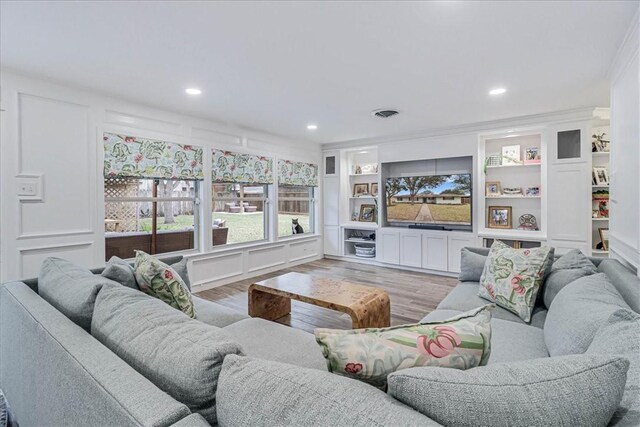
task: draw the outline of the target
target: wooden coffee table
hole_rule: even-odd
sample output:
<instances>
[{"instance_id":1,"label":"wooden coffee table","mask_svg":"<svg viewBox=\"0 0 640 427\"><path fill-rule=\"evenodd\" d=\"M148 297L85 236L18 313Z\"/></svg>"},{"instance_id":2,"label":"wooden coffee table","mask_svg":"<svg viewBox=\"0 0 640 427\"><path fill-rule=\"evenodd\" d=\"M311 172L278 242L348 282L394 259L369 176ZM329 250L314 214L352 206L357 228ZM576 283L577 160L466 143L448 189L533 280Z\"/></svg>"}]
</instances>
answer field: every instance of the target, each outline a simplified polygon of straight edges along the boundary
<instances>
[{"instance_id":1,"label":"wooden coffee table","mask_svg":"<svg viewBox=\"0 0 640 427\"><path fill-rule=\"evenodd\" d=\"M259 317L269 320L275 320L290 313L292 299L348 314L351 316L353 329L386 327L390 326L390 302L387 293L381 289L329 278L320 278L300 273L291 272L286 274L252 284L249 288L249 315L253 317Z\"/></svg>"}]
</instances>

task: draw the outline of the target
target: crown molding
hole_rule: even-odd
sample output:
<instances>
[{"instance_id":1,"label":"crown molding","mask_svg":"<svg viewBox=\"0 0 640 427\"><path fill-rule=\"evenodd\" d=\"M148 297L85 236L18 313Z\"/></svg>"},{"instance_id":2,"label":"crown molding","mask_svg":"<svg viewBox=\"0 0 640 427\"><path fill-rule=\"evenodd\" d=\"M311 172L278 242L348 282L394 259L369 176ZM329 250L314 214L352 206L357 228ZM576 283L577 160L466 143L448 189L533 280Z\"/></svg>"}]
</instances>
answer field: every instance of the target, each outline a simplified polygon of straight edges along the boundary
<instances>
[{"instance_id":1,"label":"crown molding","mask_svg":"<svg viewBox=\"0 0 640 427\"><path fill-rule=\"evenodd\" d=\"M558 123L571 121L588 120L592 119L595 106L583 108L515 117L490 121L467 124L456 126L431 129L420 132L394 135L383 137L360 139L327 143L322 145L322 150L358 147L364 145L378 145L410 140L446 136L492 131L511 128L526 127L543 123Z\"/></svg>"},{"instance_id":2,"label":"crown molding","mask_svg":"<svg viewBox=\"0 0 640 427\"><path fill-rule=\"evenodd\" d=\"M640 44L640 36L639 32L640 20L640 7L634 15L632 22L607 72L607 77L611 82L615 81L618 77L629 65L633 59L637 57Z\"/></svg>"}]
</instances>

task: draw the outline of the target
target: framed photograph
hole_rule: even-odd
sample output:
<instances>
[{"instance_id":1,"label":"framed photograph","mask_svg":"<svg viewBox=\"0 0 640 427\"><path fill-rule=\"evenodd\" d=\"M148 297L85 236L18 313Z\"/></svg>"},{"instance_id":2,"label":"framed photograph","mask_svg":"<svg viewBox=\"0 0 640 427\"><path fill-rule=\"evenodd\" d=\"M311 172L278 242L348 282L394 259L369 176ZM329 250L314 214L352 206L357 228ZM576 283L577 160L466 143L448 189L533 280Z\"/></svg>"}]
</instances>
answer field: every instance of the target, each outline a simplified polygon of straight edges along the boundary
<instances>
[{"instance_id":1,"label":"framed photograph","mask_svg":"<svg viewBox=\"0 0 640 427\"><path fill-rule=\"evenodd\" d=\"M540 163L540 159L539 148L537 147L529 147L525 149L524 162L526 164L535 164Z\"/></svg>"},{"instance_id":2,"label":"framed photograph","mask_svg":"<svg viewBox=\"0 0 640 427\"><path fill-rule=\"evenodd\" d=\"M377 196L378 194L378 183L371 183L371 187L370 185L371 191L371 195L373 196Z\"/></svg>"},{"instance_id":3,"label":"framed photograph","mask_svg":"<svg viewBox=\"0 0 640 427\"><path fill-rule=\"evenodd\" d=\"M365 164L361 166L361 173L364 174L370 174L377 173L378 164Z\"/></svg>"},{"instance_id":4,"label":"framed photograph","mask_svg":"<svg viewBox=\"0 0 640 427\"><path fill-rule=\"evenodd\" d=\"M502 146L502 165L516 165L521 164L520 145L513 145L509 146Z\"/></svg>"},{"instance_id":5,"label":"framed photograph","mask_svg":"<svg viewBox=\"0 0 640 427\"><path fill-rule=\"evenodd\" d=\"M353 192L353 196L356 197L364 196L369 194L369 184L367 183L356 183L358 184L354 184Z\"/></svg>"},{"instance_id":6,"label":"framed photograph","mask_svg":"<svg viewBox=\"0 0 640 427\"><path fill-rule=\"evenodd\" d=\"M359 221L364 222L374 222L375 214L375 204L362 204L360 208Z\"/></svg>"},{"instance_id":7,"label":"framed photograph","mask_svg":"<svg viewBox=\"0 0 640 427\"><path fill-rule=\"evenodd\" d=\"M497 197L502 195L501 185L499 181L496 181L492 182L486 182L485 184L485 188L486 196L489 197Z\"/></svg>"},{"instance_id":8,"label":"framed photograph","mask_svg":"<svg viewBox=\"0 0 640 427\"><path fill-rule=\"evenodd\" d=\"M508 229L512 228L512 206L489 206L489 215L488 226L489 228Z\"/></svg>"},{"instance_id":9,"label":"framed photograph","mask_svg":"<svg viewBox=\"0 0 640 427\"><path fill-rule=\"evenodd\" d=\"M609 178L608 169L605 167L593 167L593 176L595 184L596 185L601 186L605 186L609 185Z\"/></svg>"},{"instance_id":10,"label":"framed photograph","mask_svg":"<svg viewBox=\"0 0 640 427\"><path fill-rule=\"evenodd\" d=\"M603 250L609 250L608 244L609 240L608 237L609 229L607 228L599 228L598 230Z\"/></svg>"},{"instance_id":11,"label":"framed photograph","mask_svg":"<svg viewBox=\"0 0 640 427\"><path fill-rule=\"evenodd\" d=\"M531 186L525 188L525 196L528 197L539 197L540 195L540 187L538 186Z\"/></svg>"}]
</instances>

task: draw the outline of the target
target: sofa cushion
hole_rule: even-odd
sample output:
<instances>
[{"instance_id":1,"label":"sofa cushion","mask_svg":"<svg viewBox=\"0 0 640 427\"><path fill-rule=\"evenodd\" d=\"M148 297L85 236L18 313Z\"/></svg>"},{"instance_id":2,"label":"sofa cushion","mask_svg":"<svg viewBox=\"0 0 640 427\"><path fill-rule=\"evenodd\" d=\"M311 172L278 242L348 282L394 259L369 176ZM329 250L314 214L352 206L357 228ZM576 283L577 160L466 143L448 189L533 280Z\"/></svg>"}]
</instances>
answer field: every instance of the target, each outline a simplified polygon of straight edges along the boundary
<instances>
[{"instance_id":1,"label":"sofa cushion","mask_svg":"<svg viewBox=\"0 0 640 427\"><path fill-rule=\"evenodd\" d=\"M192 301L191 293L178 273L170 266L150 255L142 251L136 251L135 272L136 280L141 291L147 294L155 297L175 308L182 311L190 317L195 319L197 314Z\"/></svg>"},{"instance_id":2,"label":"sofa cushion","mask_svg":"<svg viewBox=\"0 0 640 427\"><path fill-rule=\"evenodd\" d=\"M117 282L124 286L134 289L138 289L133 266L127 262L116 256L112 256L107 263L101 274L102 276Z\"/></svg>"},{"instance_id":3,"label":"sofa cushion","mask_svg":"<svg viewBox=\"0 0 640 427\"><path fill-rule=\"evenodd\" d=\"M218 376L225 356L229 354L241 354L241 347L223 330L192 319L157 299L135 290L120 286L104 288L99 294L96 303L91 331L96 338L131 366L172 397L188 406L191 411L200 413L212 424L216 423L215 407Z\"/></svg>"},{"instance_id":4,"label":"sofa cushion","mask_svg":"<svg viewBox=\"0 0 640 427\"><path fill-rule=\"evenodd\" d=\"M461 251L461 262L460 266L461 270L458 278L460 282L479 282L482 274L487 257L486 255L482 255L472 251L468 248L463 248Z\"/></svg>"},{"instance_id":5,"label":"sofa cushion","mask_svg":"<svg viewBox=\"0 0 640 427\"><path fill-rule=\"evenodd\" d=\"M170 265L183 281L189 291L191 291L191 286L190 279L188 273L187 263L187 259L183 258L182 260L176 263Z\"/></svg>"},{"instance_id":6,"label":"sofa cushion","mask_svg":"<svg viewBox=\"0 0 640 427\"><path fill-rule=\"evenodd\" d=\"M536 248L515 249L497 240L492 245L481 277L478 295L516 314L526 322L530 322L533 309L537 299L538 292L541 288L546 274L550 271L553 260L554 249L544 246Z\"/></svg>"},{"instance_id":7,"label":"sofa cushion","mask_svg":"<svg viewBox=\"0 0 640 427\"><path fill-rule=\"evenodd\" d=\"M250 318L231 324L223 329L230 335L242 346L244 353L248 356L279 362L286 363L306 368L312 368L326 371L326 362L313 334L259 318Z\"/></svg>"},{"instance_id":8,"label":"sofa cushion","mask_svg":"<svg viewBox=\"0 0 640 427\"><path fill-rule=\"evenodd\" d=\"M598 330L591 344L587 350L586 354L600 354L626 357L630 362L624 394L621 403L612 420L613 425L640 426L640 315L630 310L620 309L613 313Z\"/></svg>"},{"instance_id":9,"label":"sofa cushion","mask_svg":"<svg viewBox=\"0 0 640 427\"><path fill-rule=\"evenodd\" d=\"M96 297L101 288L106 285L111 286L119 286L118 283L99 275L94 275L87 269L76 265L66 260L52 257L44 260L38 278L38 292L40 296L78 325L88 331L90 330Z\"/></svg>"},{"instance_id":10,"label":"sofa cushion","mask_svg":"<svg viewBox=\"0 0 640 427\"><path fill-rule=\"evenodd\" d=\"M526 363L520 362L499 364L462 371L444 370L440 368L413 368L394 373L389 376L389 394L443 425L460 427L500 425L511 426L607 426L622 397L629 362L626 358L597 355L572 355L562 357L533 360Z\"/></svg>"},{"instance_id":11,"label":"sofa cushion","mask_svg":"<svg viewBox=\"0 0 640 427\"><path fill-rule=\"evenodd\" d=\"M237 356L226 356L220 378L218 392L218 419L220 427L233 426L251 426L260 427L283 426L419 426L436 426L439 425L419 413L395 400L383 392L363 383L313 369L306 369L276 362Z\"/></svg>"},{"instance_id":12,"label":"sofa cushion","mask_svg":"<svg viewBox=\"0 0 640 427\"><path fill-rule=\"evenodd\" d=\"M553 301L547 315L544 328L545 343L551 356L584 353L591 343L596 332L600 326L606 322L610 315L621 308L630 309L620 294L607 278L605 274L599 273L578 279L562 289Z\"/></svg>"},{"instance_id":13,"label":"sofa cushion","mask_svg":"<svg viewBox=\"0 0 640 427\"><path fill-rule=\"evenodd\" d=\"M192 299L197 314L196 319L210 325L222 328L236 322L249 318L249 316L214 302L206 300L195 295L192 295Z\"/></svg>"},{"instance_id":14,"label":"sofa cushion","mask_svg":"<svg viewBox=\"0 0 640 427\"><path fill-rule=\"evenodd\" d=\"M540 358L545 358L549 356L544 340L544 333L542 329L519 323L512 322L499 319L492 319L491 356L487 364L510 362Z\"/></svg>"},{"instance_id":15,"label":"sofa cushion","mask_svg":"<svg viewBox=\"0 0 640 427\"><path fill-rule=\"evenodd\" d=\"M596 267L579 249L574 249L559 257L552 265L551 271L545 280L543 288L543 300L546 307L549 308L553 300L561 289L570 283L582 277L596 273Z\"/></svg>"},{"instance_id":16,"label":"sofa cushion","mask_svg":"<svg viewBox=\"0 0 640 427\"><path fill-rule=\"evenodd\" d=\"M618 260L612 259L605 259L598 265L598 272L605 273L610 281L616 288L625 301L635 313L640 313L640 278L635 274L621 264Z\"/></svg>"},{"instance_id":17,"label":"sofa cushion","mask_svg":"<svg viewBox=\"0 0 640 427\"><path fill-rule=\"evenodd\" d=\"M479 284L475 282L464 282L458 284L441 302L438 306L438 310L456 310L462 312L468 311L488 304L486 300L478 296L479 288ZM497 318L507 320L524 324L525 322L517 315L501 307L497 307L492 313L492 318ZM546 317L546 308L539 306L533 309L530 325L542 328Z\"/></svg>"},{"instance_id":18,"label":"sofa cushion","mask_svg":"<svg viewBox=\"0 0 640 427\"><path fill-rule=\"evenodd\" d=\"M495 306L491 304L443 321L428 323L421 323L385 328L376 328L353 330L338 330L319 328L315 330L316 339L326 359L329 371L360 380L381 388L385 388L387 375L395 371L417 366L434 366L463 369L486 364L491 352L490 344L491 340L490 310Z\"/></svg>"}]
</instances>

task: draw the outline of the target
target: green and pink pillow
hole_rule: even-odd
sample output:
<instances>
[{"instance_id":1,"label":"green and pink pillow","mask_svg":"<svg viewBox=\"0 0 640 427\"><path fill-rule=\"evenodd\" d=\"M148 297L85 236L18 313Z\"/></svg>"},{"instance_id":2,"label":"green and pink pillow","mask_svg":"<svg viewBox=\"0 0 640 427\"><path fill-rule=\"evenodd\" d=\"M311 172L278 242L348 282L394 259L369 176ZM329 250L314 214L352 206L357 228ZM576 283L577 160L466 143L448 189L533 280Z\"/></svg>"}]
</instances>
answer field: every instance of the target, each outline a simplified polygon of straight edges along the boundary
<instances>
[{"instance_id":1,"label":"green and pink pillow","mask_svg":"<svg viewBox=\"0 0 640 427\"><path fill-rule=\"evenodd\" d=\"M393 327L350 330L315 329L316 340L321 347L330 372L360 380L382 389L386 388L388 375L393 372L411 367L426 366L446 367L458 369L467 369L487 364L490 354L491 324L491 310L496 306L489 304L444 321L420 323Z\"/></svg>"},{"instance_id":2,"label":"green and pink pillow","mask_svg":"<svg viewBox=\"0 0 640 427\"><path fill-rule=\"evenodd\" d=\"M536 302L537 296L552 265L554 252L552 248L544 246L536 248L520 249L515 249L500 241L496 240L491 247L480 279L479 296L495 303L499 306L514 313L526 322L530 322L533 309Z\"/></svg>"}]
</instances>

